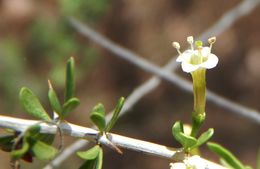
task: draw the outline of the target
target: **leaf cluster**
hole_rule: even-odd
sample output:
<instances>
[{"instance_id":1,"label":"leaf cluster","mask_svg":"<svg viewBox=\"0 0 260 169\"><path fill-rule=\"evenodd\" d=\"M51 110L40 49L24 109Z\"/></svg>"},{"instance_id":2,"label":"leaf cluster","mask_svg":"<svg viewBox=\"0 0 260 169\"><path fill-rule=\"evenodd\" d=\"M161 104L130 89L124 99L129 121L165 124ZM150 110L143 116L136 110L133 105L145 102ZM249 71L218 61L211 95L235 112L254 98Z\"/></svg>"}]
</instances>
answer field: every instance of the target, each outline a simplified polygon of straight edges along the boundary
<instances>
[{"instance_id":1,"label":"leaf cluster","mask_svg":"<svg viewBox=\"0 0 260 169\"><path fill-rule=\"evenodd\" d=\"M208 129L207 131L203 133L197 138L194 137L189 134L191 133L186 133L184 132L183 123L179 121L175 122L172 128L172 133L174 137L183 147L186 152L189 152L194 149L199 147L205 143L212 137L214 133L214 129L212 128Z\"/></svg>"},{"instance_id":2,"label":"leaf cluster","mask_svg":"<svg viewBox=\"0 0 260 169\"><path fill-rule=\"evenodd\" d=\"M122 96L118 101L114 110L112 118L107 122L106 123L105 114L105 110L104 105L100 103L95 106L92 110L90 116L91 121L94 123L99 130L101 135L105 134L111 130L115 124L119 116L120 110L121 112L125 100ZM81 158L85 160L84 164L79 168L82 169L101 169L102 167L103 155L103 151L97 140L97 145L86 151L82 152L77 152L77 155ZM112 145L117 151L121 153L121 151L114 145Z\"/></svg>"}]
</instances>

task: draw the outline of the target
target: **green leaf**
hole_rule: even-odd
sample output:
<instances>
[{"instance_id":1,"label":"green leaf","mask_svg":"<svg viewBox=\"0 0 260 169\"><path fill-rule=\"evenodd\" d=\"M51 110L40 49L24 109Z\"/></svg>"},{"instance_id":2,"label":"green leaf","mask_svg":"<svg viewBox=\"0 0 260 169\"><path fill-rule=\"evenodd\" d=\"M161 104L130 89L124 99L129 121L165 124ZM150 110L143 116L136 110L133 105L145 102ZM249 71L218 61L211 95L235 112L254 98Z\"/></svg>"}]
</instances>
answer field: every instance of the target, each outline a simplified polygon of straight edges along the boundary
<instances>
[{"instance_id":1,"label":"green leaf","mask_svg":"<svg viewBox=\"0 0 260 169\"><path fill-rule=\"evenodd\" d=\"M66 75L66 83L65 98L65 102L66 102L73 97L74 97L75 86L74 73L74 58L72 57L71 56L67 62Z\"/></svg>"},{"instance_id":2,"label":"green leaf","mask_svg":"<svg viewBox=\"0 0 260 169\"><path fill-rule=\"evenodd\" d=\"M211 151L212 151L218 155L230 166L236 169L245 169L245 167L231 152L222 146L216 143L210 142L208 142L207 145Z\"/></svg>"},{"instance_id":3,"label":"green leaf","mask_svg":"<svg viewBox=\"0 0 260 169\"><path fill-rule=\"evenodd\" d=\"M236 169L231 166L230 165L230 164L226 162L223 158L220 158L220 164L229 169Z\"/></svg>"},{"instance_id":4,"label":"green leaf","mask_svg":"<svg viewBox=\"0 0 260 169\"><path fill-rule=\"evenodd\" d=\"M205 143L212 137L214 133L214 129L212 128L209 129L205 132L202 134L201 135L197 140L196 148L197 147L198 147Z\"/></svg>"},{"instance_id":5,"label":"green leaf","mask_svg":"<svg viewBox=\"0 0 260 169\"><path fill-rule=\"evenodd\" d=\"M179 133L181 140L181 144L183 145L184 149L189 151L191 150L193 146L197 144L197 139L191 136L187 135L183 133Z\"/></svg>"},{"instance_id":6,"label":"green leaf","mask_svg":"<svg viewBox=\"0 0 260 169\"><path fill-rule=\"evenodd\" d=\"M102 169L103 157L103 152L102 148L98 145L95 146L88 150L84 152L77 152L77 155L81 158L87 160L80 168L81 169Z\"/></svg>"},{"instance_id":7,"label":"green leaf","mask_svg":"<svg viewBox=\"0 0 260 169\"><path fill-rule=\"evenodd\" d=\"M106 126L105 117L98 113L99 112L95 112L91 114L90 117L92 122L97 126L100 131L104 131L104 130Z\"/></svg>"},{"instance_id":8,"label":"green leaf","mask_svg":"<svg viewBox=\"0 0 260 169\"><path fill-rule=\"evenodd\" d=\"M181 143L184 148L184 149L189 151L191 147L197 144L197 142L196 138L193 137L185 134L182 132L184 131L183 128L183 124L179 121L178 121L173 125L172 129L172 133L176 140L180 143Z\"/></svg>"},{"instance_id":9,"label":"green leaf","mask_svg":"<svg viewBox=\"0 0 260 169\"><path fill-rule=\"evenodd\" d=\"M47 121L51 121L51 119L47 113L42 106L35 94L29 89L25 87L23 87L20 91L19 98L22 105L27 112L28 113L38 119Z\"/></svg>"},{"instance_id":10,"label":"green leaf","mask_svg":"<svg viewBox=\"0 0 260 169\"><path fill-rule=\"evenodd\" d=\"M34 140L33 138L33 143L31 149L31 150L36 158L40 160L48 160L53 159L56 155L58 151L57 150L57 149L41 141L37 140Z\"/></svg>"},{"instance_id":11,"label":"green leaf","mask_svg":"<svg viewBox=\"0 0 260 169\"><path fill-rule=\"evenodd\" d=\"M12 149L12 145L13 147L14 140L16 136L13 134L3 134L5 135L1 135L0 138L0 147L3 151L10 152Z\"/></svg>"},{"instance_id":12,"label":"green leaf","mask_svg":"<svg viewBox=\"0 0 260 169\"><path fill-rule=\"evenodd\" d=\"M104 130L106 126L105 115L105 111L104 106L100 103L94 107L91 113L90 118L93 123L98 127L100 131L104 131Z\"/></svg>"},{"instance_id":13,"label":"green leaf","mask_svg":"<svg viewBox=\"0 0 260 169\"><path fill-rule=\"evenodd\" d=\"M65 104L63 106L62 114L62 118L66 117L68 114L69 113L75 109L80 103L79 99L74 97L75 98L72 98L65 102Z\"/></svg>"},{"instance_id":14,"label":"green leaf","mask_svg":"<svg viewBox=\"0 0 260 169\"><path fill-rule=\"evenodd\" d=\"M89 160L84 162L83 165L78 169L94 169L96 163L96 159L92 160Z\"/></svg>"},{"instance_id":15,"label":"green leaf","mask_svg":"<svg viewBox=\"0 0 260 169\"><path fill-rule=\"evenodd\" d=\"M112 117L108 124L107 125L105 131L108 132L110 131L115 124L118 118L120 111L121 111L124 104L125 100L122 96L117 103L117 104Z\"/></svg>"},{"instance_id":16,"label":"green leaf","mask_svg":"<svg viewBox=\"0 0 260 169\"><path fill-rule=\"evenodd\" d=\"M103 159L103 150L104 149L100 148L100 152L99 152L96 164L96 168L94 169L102 169Z\"/></svg>"},{"instance_id":17,"label":"green leaf","mask_svg":"<svg viewBox=\"0 0 260 169\"><path fill-rule=\"evenodd\" d=\"M37 124L35 125L33 125L28 128L24 135L24 137L29 138L33 138L35 140L43 141L44 143L51 144L53 143L55 136L54 134L50 134L40 133L41 126Z\"/></svg>"},{"instance_id":18,"label":"green leaf","mask_svg":"<svg viewBox=\"0 0 260 169\"><path fill-rule=\"evenodd\" d=\"M176 122L175 122L172 128L172 133L175 138L178 142L181 142L181 136L180 138L179 133L183 133L184 131L182 122L178 121Z\"/></svg>"},{"instance_id":19,"label":"green leaf","mask_svg":"<svg viewBox=\"0 0 260 169\"><path fill-rule=\"evenodd\" d=\"M31 137L39 134L40 132L41 126L39 124L35 124L35 125L30 126L26 131L24 135L24 137Z\"/></svg>"},{"instance_id":20,"label":"green leaf","mask_svg":"<svg viewBox=\"0 0 260 169\"><path fill-rule=\"evenodd\" d=\"M98 103L92 110L91 112L94 113L92 112L96 112L104 116L105 116L105 109L103 105L104 104Z\"/></svg>"},{"instance_id":21,"label":"green leaf","mask_svg":"<svg viewBox=\"0 0 260 169\"><path fill-rule=\"evenodd\" d=\"M13 150L11 153L11 157L14 159L19 159L23 157L27 152L28 151L30 146L28 142L27 143L26 139L23 139L23 143L21 149Z\"/></svg>"},{"instance_id":22,"label":"green leaf","mask_svg":"<svg viewBox=\"0 0 260 169\"><path fill-rule=\"evenodd\" d=\"M92 160L96 159L99 154L101 150L100 146L98 145L95 146L88 150L83 152L77 152L77 155L81 158L85 160Z\"/></svg>"},{"instance_id":23,"label":"green leaf","mask_svg":"<svg viewBox=\"0 0 260 169\"><path fill-rule=\"evenodd\" d=\"M36 140L42 141L43 142L49 145L51 145L53 142L55 138L55 136L56 135L52 134L39 133L29 136L33 138Z\"/></svg>"},{"instance_id":24,"label":"green leaf","mask_svg":"<svg viewBox=\"0 0 260 169\"><path fill-rule=\"evenodd\" d=\"M48 98L48 99L53 110L57 113L58 113L59 116L61 116L62 110L62 108L59 100L55 91L52 86L50 81L48 81L49 85Z\"/></svg>"}]
</instances>

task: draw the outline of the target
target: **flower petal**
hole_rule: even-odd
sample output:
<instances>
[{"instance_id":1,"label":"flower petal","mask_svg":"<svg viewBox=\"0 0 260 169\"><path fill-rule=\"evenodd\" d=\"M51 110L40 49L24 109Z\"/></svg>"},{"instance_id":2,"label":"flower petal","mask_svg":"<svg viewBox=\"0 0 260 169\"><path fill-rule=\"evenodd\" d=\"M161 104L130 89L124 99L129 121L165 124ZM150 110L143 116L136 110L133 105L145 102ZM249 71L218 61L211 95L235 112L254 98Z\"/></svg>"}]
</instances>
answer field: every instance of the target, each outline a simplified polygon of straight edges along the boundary
<instances>
[{"instance_id":1,"label":"flower petal","mask_svg":"<svg viewBox=\"0 0 260 169\"><path fill-rule=\"evenodd\" d=\"M170 163L170 169L186 169L186 165L183 163L178 162L176 163Z\"/></svg>"},{"instance_id":2,"label":"flower petal","mask_svg":"<svg viewBox=\"0 0 260 169\"><path fill-rule=\"evenodd\" d=\"M186 61L182 62L181 67L182 65L182 70L185 72L189 73L194 71L198 69L200 66L201 65L195 65L191 64L188 62L184 62Z\"/></svg>"},{"instance_id":3,"label":"flower petal","mask_svg":"<svg viewBox=\"0 0 260 169\"><path fill-rule=\"evenodd\" d=\"M184 160L184 164L185 163L187 167L198 169L205 169L207 165L200 157L201 156L195 155L193 156L188 159Z\"/></svg>"},{"instance_id":4,"label":"flower petal","mask_svg":"<svg viewBox=\"0 0 260 169\"><path fill-rule=\"evenodd\" d=\"M210 48L208 47L203 47L201 51L201 55L204 57L208 57L208 56L210 53Z\"/></svg>"},{"instance_id":5,"label":"flower petal","mask_svg":"<svg viewBox=\"0 0 260 169\"><path fill-rule=\"evenodd\" d=\"M184 51L181 55L179 55L176 60L178 62L182 62L188 60L190 60L191 56L194 54L193 51L194 50L188 50Z\"/></svg>"},{"instance_id":6,"label":"flower petal","mask_svg":"<svg viewBox=\"0 0 260 169\"><path fill-rule=\"evenodd\" d=\"M219 60L217 56L213 54L209 54L208 57L208 59L204 62L201 64L200 63L200 67L203 67L209 69L213 68L218 64L218 60Z\"/></svg>"}]
</instances>

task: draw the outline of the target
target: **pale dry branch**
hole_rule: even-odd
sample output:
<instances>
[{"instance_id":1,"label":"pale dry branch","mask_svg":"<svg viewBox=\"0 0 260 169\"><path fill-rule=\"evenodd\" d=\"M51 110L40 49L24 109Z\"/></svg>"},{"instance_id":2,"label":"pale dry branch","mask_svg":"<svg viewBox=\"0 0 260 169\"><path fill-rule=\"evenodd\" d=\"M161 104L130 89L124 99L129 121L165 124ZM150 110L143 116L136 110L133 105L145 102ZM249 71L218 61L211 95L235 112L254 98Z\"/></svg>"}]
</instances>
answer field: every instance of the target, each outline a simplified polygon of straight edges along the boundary
<instances>
[{"instance_id":1,"label":"pale dry branch","mask_svg":"<svg viewBox=\"0 0 260 169\"><path fill-rule=\"evenodd\" d=\"M127 137L111 133L108 133L100 135L99 131L89 128L76 125L70 123L66 123L60 122L59 126L62 131L62 133L70 136L89 140L94 142L98 141L101 144L106 146L111 147L111 143L116 146L122 148L128 149L155 156L168 159L172 161L181 161L185 158L190 158L180 149L172 148L157 144ZM0 128L5 128L12 129L16 131L24 132L29 127L36 124L40 125L41 129L39 132L49 134L56 134L58 130L56 125L52 125L43 123L39 123L39 121L16 118L5 116L0 115ZM201 158L202 162L207 164L208 169L226 169L222 166L217 164Z\"/></svg>"},{"instance_id":2,"label":"pale dry branch","mask_svg":"<svg viewBox=\"0 0 260 169\"><path fill-rule=\"evenodd\" d=\"M234 24L238 20L242 17L248 14L252 11L257 7L260 1L258 0L245 0L240 3L228 11L214 24L197 38L205 41L208 37L213 36L218 36ZM144 69L147 67L146 61L142 59L139 63L133 61L137 58L142 58L125 49L120 47L119 45L114 45L114 43L105 38L95 31L91 29L74 18L70 18L70 21L73 27L84 36L92 40L111 51L112 51L119 56L129 56L130 53L130 58L124 58L133 63ZM232 101L226 99L208 90L208 100L210 100L216 104L233 112L238 113L260 123L259 112L253 109L243 106ZM128 97L125 104L121 114L122 115L144 96L154 90L160 83L161 79L155 76L134 90ZM81 148L88 143L84 140L80 140L67 147L63 152L63 153L50 163L45 169L49 169L54 168L51 166L58 166L73 153ZM188 91L191 91L191 84L178 76L177 85ZM174 57L163 69L162 71L166 71L171 72L176 68L175 59ZM115 46L122 50L112 50ZM154 73L155 75L160 76L160 73ZM171 76L177 76L175 75L168 75ZM111 114L107 117L110 118ZM250 114L250 117L247 115ZM184 86L181 85L184 84Z\"/></svg>"},{"instance_id":3,"label":"pale dry branch","mask_svg":"<svg viewBox=\"0 0 260 169\"><path fill-rule=\"evenodd\" d=\"M153 74L174 84L185 91L192 92L192 84L188 81L174 73L169 70L165 70L146 60L142 57L127 49L122 47L103 36L92 29L87 25L82 23L74 18L70 18L71 25L80 33L84 36L99 44L113 53L117 56L128 61L142 69ZM219 106L227 109L234 113L241 115L255 122L260 123L260 113L256 110L247 107L227 99L213 92L208 90L207 93L207 100L211 101ZM234 12L238 16L242 16L250 10L245 10L245 6L252 10L256 5L259 1L248 1L244 1L243 3L238 5L235 9L232 10L233 13L229 13L225 16L228 18L232 18L234 21ZM219 22L215 23L216 27L219 27L219 25L223 24L226 19L222 17ZM216 31L215 27L213 27L209 30ZM206 31L206 34L209 34L208 31ZM221 33L218 30L216 33ZM210 33L215 34L215 32ZM204 36L202 34L202 39ZM248 5L251 4L251 6Z\"/></svg>"}]
</instances>

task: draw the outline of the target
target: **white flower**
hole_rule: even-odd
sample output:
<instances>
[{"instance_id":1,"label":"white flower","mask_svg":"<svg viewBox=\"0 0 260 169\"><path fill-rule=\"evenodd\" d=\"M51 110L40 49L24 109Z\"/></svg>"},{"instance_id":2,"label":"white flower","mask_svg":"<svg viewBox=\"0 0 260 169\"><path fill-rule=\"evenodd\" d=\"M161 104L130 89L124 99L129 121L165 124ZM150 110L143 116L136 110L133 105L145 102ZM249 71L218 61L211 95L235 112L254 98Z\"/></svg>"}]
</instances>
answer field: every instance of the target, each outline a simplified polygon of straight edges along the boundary
<instances>
[{"instance_id":1,"label":"white flower","mask_svg":"<svg viewBox=\"0 0 260 169\"><path fill-rule=\"evenodd\" d=\"M178 162L176 163L170 163L170 169L186 169L186 165L184 163Z\"/></svg>"},{"instance_id":2,"label":"white flower","mask_svg":"<svg viewBox=\"0 0 260 169\"><path fill-rule=\"evenodd\" d=\"M199 157L201 156L195 155L193 156L188 158L184 160L182 161L184 162L170 163L170 169L205 169L207 168L207 164Z\"/></svg>"},{"instance_id":3,"label":"white flower","mask_svg":"<svg viewBox=\"0 0 260 169\"><path fill-rule=\"evenodd\" d=\"M191 45L191 49L187 50L182 53L180 52L179 48L176 48L179 54L180 54L176 60L177 62L181 62L181 64L183 71L189 73L194 71L200 68L209 69L213 68L217 65L218 61L218 57L214 54L211 53L212 44L215 42L215 38L210 38L209 43L210 41L210 47L205 47L199 46L198 45L196 50L193 49L193 39L191 36L187 38L188 43Z\"/></svg>"},{"instance_id":4,"label":"white flower","mask_svg":"<svg viewBox=\"0 0 260 169\"><path fill-rule=\"evenodd\" d=\"M195 155L189 158L184 160L184 164L185 163L187 168L190 169L205 169L207 168L207 164L199 157L201 156Z\"/></svg>"}]
</instances>

